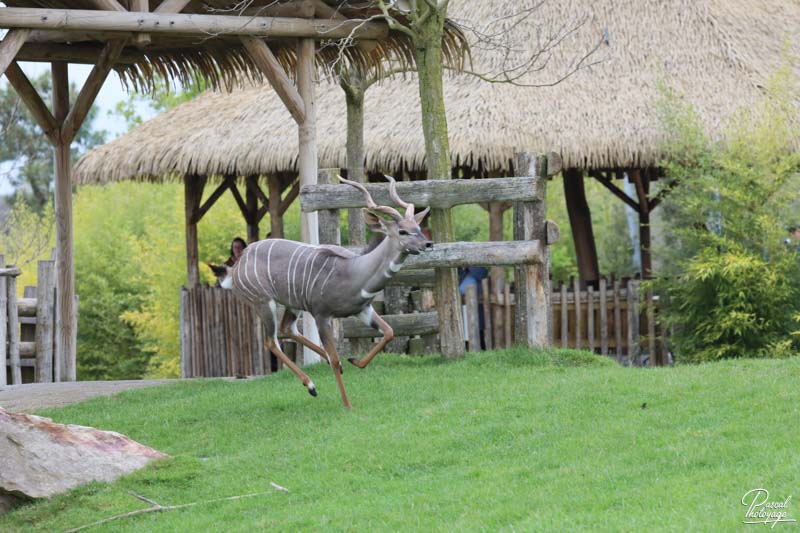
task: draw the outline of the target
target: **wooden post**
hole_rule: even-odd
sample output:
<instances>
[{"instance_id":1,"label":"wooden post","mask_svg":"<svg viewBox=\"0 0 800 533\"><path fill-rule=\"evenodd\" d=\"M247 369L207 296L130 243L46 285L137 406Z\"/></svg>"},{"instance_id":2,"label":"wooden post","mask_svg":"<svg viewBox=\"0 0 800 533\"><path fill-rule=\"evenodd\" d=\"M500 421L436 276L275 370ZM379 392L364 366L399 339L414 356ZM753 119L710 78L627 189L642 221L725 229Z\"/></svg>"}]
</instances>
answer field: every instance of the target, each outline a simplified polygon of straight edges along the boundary
<instances>
[{"instance_id":1,"label":"wooden post","mask_svg":"<svg viewBox=\"0 0 800 533\"><path fill-rule=\"evenodd\" d=\"M537 200L530 202L516 202L514 206L514 240L539 240L544 260L538 264L523 265L515 267L516 319L516 342L531 347L543 347L548 345L548 295L549 271L547 245L547 232L545 220L545 210L547 167L547 155L533 159L527 154L516 154L515 167L517 173L539 178L536 183Z\"/></svg>"},{"instance_id":2,"label":"wooden post","mask_svg":"<svg viewBox=\"0 0 800 533\"><path fill-rule=\"evenodd\" d=\"M272 238L284 238L283 216L281 212L281 186L279 178L274 175L267 176L268 186L269 211L270 219L270 234Z\"/></svg>"},{"instance_id":3,"label":"wooden post","mask_svg":"<svg viewBox=\"0 0 800 533\"><path fill-rule=\"evenodd\" d=\"M561 348L568 348L568 326L569 322L568 311L568 296L566 283L562 283L560 287L561 313Z\"/></svg>"},{"instance_id":4,"label":"wooden post","mask_svg":"<svg viewBox=\"0 0 800 533\"><path fill-rule=\"evenodd\" d=\"M574 299L575 323L575 349L581 349L582 345L582 324L581 301L581 284L579 280L575 279L573 283Z\"/></svg>"},{"instance_id":5,"label":"wooden post","mask_svg":"<svg viewBox=\"0 0 800 533\"><path fill-rule=\"evenodd\" d=\"M511 296L509 285L504 285L504 305L505 309L504 324L504 338L506 347L510 347L513 341L512 336L512 325Z\"/></svg>"},{"instance_id":6,"label":"wooden post","mask_svg":"<svg viewBox=\"0 0 800 533\"><path fill-rule=\"evenodd\" d=\"M478 305L477 285L470 285L466 287L465 298L467 323L466 325L468 333L468 345L469 351L474 352L480 351L480 335Z\"/></svg>"},{"instance_id":7,"label":"wooden post","mask_svg":"<svg viewBox=\"0 0 800 533\"><path fill-rule=\"evenodd\" d=\"M304 38L298 41L297 54L297 88L304 105L303 121L298 124L299 142L299 150L298 165L300 186L317 184L318 167L316 131L316 108L314 83L315 67L315 43L313 39ZM315 245L319 244L318 212L301 213L301 232L303 242ZM304 336L317 344L321 343L314 318L308 313L303 313ZM304 347L301 360L304 365L320 362L320 358L316 353L308 348Z\"/></svg>"},{"instance_id":8,"label":"wooden post","mask_svg":"<svg viewBox=\"0 0 800 533\"><path fill-rule=\"evenodd\" d=\"M579 275L582 286L588 281L596 281L599 277L598 259L593 231L590 211L586 197L583 173L580 169L571 168L563 171L563 178L565 197L573 238L578 263Z\"/></svg>"},{"instance_id":9,"label":"wooden post","mask_svg":"<svg viewBox=\"0 0 800 533\"><path fill-rule=\"evenodd\" d=\"M604 277L599 280L600 329L601 351L602 355L608 355L608 325L607 302L607 283Z\"/></svg>"},{"instance_id":10,"label":"wooden post","mask_svg":"<svg viewBox=\"0 0 800 533\"><path fill-rule=\"evenodd\" d=\"M655 366L661 362L657 360L656 349L655 326L655 316L652 290L648 290L646 296L647 329L648 347L648 366Z\"/></svg>"},{"instance_id":11,"label":"wooden post","mask_svg":"<svg viewBox=\"0 0 800 533\"><path fill-rule=\"evenodd\" d=\"M503 241L503 213L509 204L500 202L489 202L489 240L494 242ZM500 266L490 268L491 289L496 301L499 301L502 293L505 282L505 268ZM493 335L498 348L502 345L502 308L496 305L492 319L494 330ZM491 309L484 312L488 315L492 315Z\"/></svg>"},{"instance_id":12,"label":"wooden post","mask_svg":"<svg viewBox=\"0 0 800 533\"><path fill-rule=\"evenodd\" d=\"M19 332L19 321L17 301L16 276L12 275L7 277L7 307L8 305L7 319L8 323L9 359L11 370L11 384L18 385L22 383L21 378ZM2 370L5 371L5 366Z\"/></svg>"},{"instance_id":13,"label":"wooden post","mask_svg":"<svg viewBox=\"0 0 800 533\"><path fill-rule=\"evenodd\" d=\"M38 261L36 297L37 298L35 347L36 355L36 368L35 381L42 383L54 382L54 327L55 305L55 261Z\"/></svg>"},{"instance_id":14,"label":"wooden post","mask_svg":"<svg viewBox=\"0 0 800 533\"><path fill-rule=\"evenodd\" d=\"M13 29L8 32L0 43L0 75L5 72L8 67L14 60L17 54L24 44L30 33L30 29Z\"/></svg>"},{"instance_id":15,"label":"wooden post","mask_svg":"<svg viewBox=\"0 0 800 533\"><path fill-rule=\"evenodd\" d=\"M7 303L7 276L0 276L0 386L7 386L7 336L8 326ZM0 254L0 267L4 266L4 257Z\"/></svg>"},{"instance_id":16,"label":"wooden post","mask_svg":"<svg viewBox=\"0 0 800 533\"><path fill-rule=\"evenodd\" d=\"M613 302L614 330L616 349L616 358L618 362L622 362L622 332L621 309L621 301L620 297L621 287L619 280L613 280Z\"/></svg>"},{"instance_id":17,"label":"wooden post","mask_svg":"<svg viewBox=\"0 0 800 533\"><path fill-rule=\"evenodd\" d=\"M631 363L638 366L638 358L640 353L639 342L639 286L639 282L635 280L629 280L627 286L628 312L628 357Z\"/></svg>"},{"instance_id":18,"label":"wooden post","mask_svg":"<svg viewBox=\"0 0 800 533\"><path fill-rule=\"evenodd\" d=\"M642 279L650 279L652 272L651 241L650 218L649 188L650 184L649 176L639 169L634 169L629 172L629 177L636 187L639 208L638 211L639 216L640 250L642 273Z\"/></svg>"},{"instance_id":19,"label":"wooden post","mask_svg":"<svg viewBox=\"0 0 800 533\"><path fill-rule=\"evenodd\" d=\"M198 261L198 236L197 231L198 213L205 183L206 183L206 176L190 175L184 176L185 223L187 274L187 288L191 289L199 286L200 275Z\"/></svg>"},{"instance_id":20,"label":"wooden post","mask_svg":"<svg viewBox=\"0 0 800 533\"><path fill-rule=\"evenodd\" d=\"M70 145L64 142L59 135L59 140L54 147L55 151L55 208L56 230L56 268L57 282L54 367L56 381L69 381L75 379L74 351L72 346L73 330L77 327L76 318L73 314L74 286L74 271L72 222ZM54 117L58 124L63 124L69 114L69 92L68 67L66 63L54 62L52 66L53 100Z\"/></svg>"},{"instance_id":21,"label":"wooden post","mask_svg":"<svg viewBox=\"0 0 800 533\"><path fill-rule=\"evenodd\" d=\"M258 175L245 177L247 184L245 192L245 199L247 215L246 219L247 229L247 239L248 245L260 240L259 232L258 207L258 197L255 190L258 186Z\"/></svg>"},{"instance_id":22,"label":"wooden post","mask_svg":"<svg viewBox=\"0 0 800 533\"><path fill-rule=\"evenodd\" d=\"M587 285L587 327L588 347L590 351L594 352L596 347L595 339L594 320L594 289L592 285Z\"/></svg>"},{"instance_id":23,"label":"wooden post","mask_svg":"<svg viewBox=\"0 0 800 533\"><path fill-rule=\"evenodd\" d=\"M492 350L494 345L493 337L491 298L488 279L483 279L482 282L483 312L484 322L484 342L486 350Z\"/></svg>"},{"instance_id":24,"label":"wooden post","mask_svg":"<svg viewBox=\"0 0 800 533\"><path fill-rule=\"evenodd\" d=\"M319 212L319 240L320 244L328 244L341 245L340 216L340 209L327 209ZM333 184L338 183L337 177L339 173L339 169L321 169L319 172L319 184Z\"/></svg>"}]
</instances>

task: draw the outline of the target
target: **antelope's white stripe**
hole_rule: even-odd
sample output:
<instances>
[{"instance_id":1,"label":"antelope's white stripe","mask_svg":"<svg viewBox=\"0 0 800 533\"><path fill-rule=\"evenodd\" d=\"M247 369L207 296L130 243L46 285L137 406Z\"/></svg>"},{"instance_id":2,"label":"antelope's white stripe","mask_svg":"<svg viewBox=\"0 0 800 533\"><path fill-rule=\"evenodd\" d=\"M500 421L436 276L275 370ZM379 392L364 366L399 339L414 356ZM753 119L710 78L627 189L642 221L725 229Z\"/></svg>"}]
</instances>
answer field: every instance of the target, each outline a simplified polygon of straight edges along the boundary
<instances>
[{"instance_id":1,"label":"antelope's white stripe","mask_svg":"<svg viewBox=\"0 0 800 533\"><path fill-rule=\"evenodd\" d=\"M312 276L314 272L314 265L319 255L318 253L315 253L311 263L311 267L309 272L308 281L306 284L304 291L304 296L307 301L307 305L310 297L310 287L311 289ZM317 279L315 277L312 279Z\"/></svg>"},{"instance_id":2,"label":"antelope's white stripe","mask_svg":"<svg viewBox=\"0 0 800 533\"><path fill-rule=\"evenodd\" d=\"M240 262L243 264L239 265L238 270L244 270L244 279L242 279L242 286L251 294L252 294L255 301L258 301L258 295L255 290L252 290L256 287L250 280L250 275L247 271L247 268L250 263L250 252L242 255L241 259L236 263Z\"/></svg>"},{"instance_id":3,"label":"antelope's white stripe","mask_svg":"<svg viewBox=\"0 0 800 533\"><path fill-rule=\"evenodd\" d=\"M292 263L297 252L301 250L301 247L297 246L294 251L290 257L288 265L286 269L287 275L287 295L291 300L292 289L293 289L291 269Z\"/></svg>"},{"instance_id":4,"label":"antelope's white stripe","mask_svg":"<svg viewBox=\"0 0 800 533\"><path fill-rule=\"evenodd\" d=\"M392 272L396 273L400 271L401 270L403 261L401 259L400 263L395 263L394 261L390 261L389 266L389 268Z\"/></svg>"},{"instance_id":5,"label":"antelope's white stripe","mask_svg":"<svg viewBox=\"0 0 800 533\"><path fill-rule=\"evenodd\" d=\"M334 271L334 270L332 267L331 269L328 274L328 275L323 283L320 293L321 296L323 294L329 280Z\"/></svg>"},{"instance_id":6,"label":"antelope's white stripe","mask_svg":"<svg viewBox=\"0 0 800 533\"><path fill-rule=\"evenodd\" d=\"M327 256L321 268L319 269L318 270L316 275L311 283L309 288L312 289L315 287L317 280L321 274L325 269L326 265L327 265L331 258Z\"/></svg>"},{"instance_id":7,"label":"antelope's white stripe","mask_svg":"<svg viewBox=\"0 0 800 533\"><path fill-rule=\"evenodd\" d=\"M273 246L279 241L272 240L267 254L267 274L272 290L273 295L276 295L276 293L274 285L274 281L271 275L271 254Z\"/></svg>"},{"instance_id":8,"label":"antelope's white stripe","mask_svg":"<svg viewBox=\"0 0 800 533\"><path fill-rule=\"evenodd\" d=\"M258 258L258 253L261 245L264 241L260 241L254 245L255 247L254 253L256 257L254 263L254 274L262 290L266 294L268 292L257 272Z\"/></svg>"}]
</instances>

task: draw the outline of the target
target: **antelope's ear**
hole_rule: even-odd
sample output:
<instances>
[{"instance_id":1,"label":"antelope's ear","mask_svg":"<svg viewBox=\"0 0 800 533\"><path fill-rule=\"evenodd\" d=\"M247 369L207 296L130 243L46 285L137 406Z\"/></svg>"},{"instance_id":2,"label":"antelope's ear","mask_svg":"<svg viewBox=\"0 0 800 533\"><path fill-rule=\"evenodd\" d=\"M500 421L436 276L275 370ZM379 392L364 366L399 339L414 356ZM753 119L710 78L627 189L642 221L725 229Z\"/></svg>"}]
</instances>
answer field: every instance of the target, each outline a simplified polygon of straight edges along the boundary
<instances>
[{"instance_id":1,"label":"antelope's ear","mask_svg":"<svg viewBox=\"0 0 800 533\"><path fill-rule=\"evenodd\" d=\"M418 225L421 224L425 217L428 213L430 211L430 207L427 208L421 212L414 215L415 220Z\"/></svg>"},{"instance_id":2,"label":"antelope's ear","mask_svg":"<svg viewBox=\"0 0 800 533\"><path fill-rule=\"evenodd\" d=\"M363 209L364 218L366 226L373 232L386 234L388 233L388 229L386 221L371 211L367 209Z\"/></svg>"}]
</instances>

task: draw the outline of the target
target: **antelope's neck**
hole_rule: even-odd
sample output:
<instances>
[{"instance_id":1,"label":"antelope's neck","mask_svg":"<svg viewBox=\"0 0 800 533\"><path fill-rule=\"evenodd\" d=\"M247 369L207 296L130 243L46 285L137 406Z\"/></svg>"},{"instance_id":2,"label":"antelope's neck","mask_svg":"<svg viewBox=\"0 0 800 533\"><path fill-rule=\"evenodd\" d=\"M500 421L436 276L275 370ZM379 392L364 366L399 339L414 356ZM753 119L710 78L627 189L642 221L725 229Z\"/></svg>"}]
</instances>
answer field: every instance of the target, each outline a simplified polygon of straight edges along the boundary
<instances>
[{"instance_id":1,"label":"antelope's neck","mask_svg":"<svg viewBox=\"0 0 800 533\"><path fill-rule=\"evenodd\" d=\"M369 253L356 259L356 270L362 280L361 287L361 296L366 299L370 299L383 289L388 282L401 268L406 256L391 239L387 238Z\"/></svg>"}]
</instances>

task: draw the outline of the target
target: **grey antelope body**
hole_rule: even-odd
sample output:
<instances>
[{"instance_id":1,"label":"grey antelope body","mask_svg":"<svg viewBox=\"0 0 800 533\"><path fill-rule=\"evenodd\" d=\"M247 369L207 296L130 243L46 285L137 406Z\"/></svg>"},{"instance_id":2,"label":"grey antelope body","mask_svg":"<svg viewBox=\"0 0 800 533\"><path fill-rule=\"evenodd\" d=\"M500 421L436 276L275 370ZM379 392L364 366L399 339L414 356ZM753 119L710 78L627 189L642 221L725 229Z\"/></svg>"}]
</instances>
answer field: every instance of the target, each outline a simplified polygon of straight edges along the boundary
<instances>
[{"instance_id":1,"label":"grey antelope body","mask_svg":"<svg viewBox=\"0 0 800 533\"><path fill-rule=\"evenodd\" d=\"M349 358L350 362L363 369L393 337L392 329L372 308L371 301L394 274L398 272L408 254L418 254L433 244L424 237L419 226L427 211L414 215L414 206L402 201L396 193L394 180L389 177L391 197L397 204L406 208L405 217L389 206L377 206L363 185L339 178L344 182L356 187L366 195L368 207L365 211L365 220L372 230L384 234L385 238L372 250L362 255L357 255L342 247L326 245L316 246L280 239L259 241L247 247L231 272L232 287L236 295L253 306L266 327L268 348L301 379L311 395L316 396L314 383L283 352L278 340L279 332L315 351L332 366L345 407L350 407L341 376L341 367L332 330L331 319L356 315L366 324L382 331L383 337L363 359ZM323 346L319 346L298 333L296 325L299 309L310 313L315 319ZM282 321L278 323L277 303L286 307ZM376 213L388 214L393 220L382 219Z\"/></svg>"}]
</instances>

